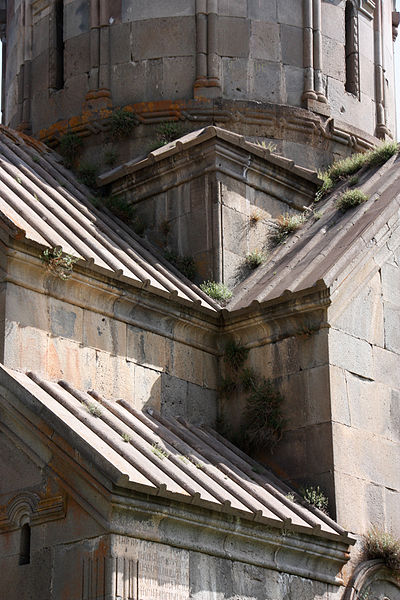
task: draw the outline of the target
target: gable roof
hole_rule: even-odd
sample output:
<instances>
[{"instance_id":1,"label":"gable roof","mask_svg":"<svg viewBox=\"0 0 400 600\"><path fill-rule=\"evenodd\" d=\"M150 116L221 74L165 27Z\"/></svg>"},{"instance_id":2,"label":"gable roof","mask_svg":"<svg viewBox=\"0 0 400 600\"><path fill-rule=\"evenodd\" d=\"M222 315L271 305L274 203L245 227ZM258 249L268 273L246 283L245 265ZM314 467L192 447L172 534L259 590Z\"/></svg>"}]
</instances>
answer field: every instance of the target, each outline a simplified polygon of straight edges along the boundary
<instances>
[{"instance_id":1,"label":"gable roof","mask_svg":"<svg viewBox=\"0 0 400 600\"><path fill-rule=\"evenodd\" d=\"M280 528L289 526L296 531L353 543L344 530L328 517L316 509L309 509L287 497L291 490L265 469L208 427L197 427L182 420L160 415L152 409L140 413L124 400L113 402L106 400L93 391L86 393L78 390L65 381L51 382L31 373L25 374L0 366L0 385L10 391L2 401L1 409L23 417L46 436L50 447L59 440L68 440L60 445L66 452L70 444L72 460L84 460L91 473L101 472L115 485L131 493L140 492L202 507Z\"/></svg>"},{"instance_id":2,"label":"gable roof","mask_svg":"<svg viewBox=\"0 0 400 600\"><path fill-rule=\"evenodd\" d=\"M281 168L291 173L291 174L314 184L318 184L320 181L316 171L305 168L295 164L293 160L284 157L274 153L267 147L246 140L245 136L214 126L209 126L189 133L151 152L144 158L136 158L121 165L98 177L98 181L100 185L106 185L114 181L143 169L174 155L178 154L183 150L187 150L214 138L222 140L242 149L255 156L266 160L273 165Z\"/></svg>"},{"instance_id":3,"label":"gable roof","mask_svg":"<svg viewBox=\"0 0 400 600\"><path fill-rule=\"evenodd\" d=\"M360 172L357 186L369 197L368 201L343 213L336 207L336 200L348 187L346 181L339 185L330 196L316 204L315 209L320 212L319 219L314 218L311 212L307 221L301 228L287 238L285 243L275 248L268 257L267 261L236 287L232 300L226 308L230 311L247 308L253 303L264 303L277 300L282 297L315 287L330 288L331 293L338 289L354 270L360 269L360 264L364 263L374 255L374 265L378 268L377 250L393 233L400 225L400 181L399 156L394 156L378 169L365 168Z\"/></svg>"},{"instance_id":4,"label":"gable roof","mask_svg":"<svg viewBox=\"0 0 400 600\"><path fill-rule=\"evenodd\" d=\"M144 288L159 294L215 311L220 308L217 304L161 257L156 255L150 245L136 235L120 221L114 218L110 212L97 210L90 201L90 191L76 180L72 173L63 167L58 155L30 137L12 131L0 125L0 234L29 241L44 247L61 246L64 252L81 258L94 268L109 276L122 280L139 288Z\"/></svg>"}]
</instances>

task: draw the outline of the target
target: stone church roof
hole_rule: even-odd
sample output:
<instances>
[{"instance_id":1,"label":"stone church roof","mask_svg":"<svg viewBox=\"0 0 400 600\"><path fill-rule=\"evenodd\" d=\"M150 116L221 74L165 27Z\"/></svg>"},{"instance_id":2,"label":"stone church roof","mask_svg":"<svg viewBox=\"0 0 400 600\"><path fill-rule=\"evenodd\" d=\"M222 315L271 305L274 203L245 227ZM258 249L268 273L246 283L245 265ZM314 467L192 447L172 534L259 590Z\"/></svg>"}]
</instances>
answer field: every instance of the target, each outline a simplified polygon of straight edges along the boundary
<instances>
[{"instance_id":1,"label":"stone church roof","mask_svg":"<svg viewBox=\"0 0 400 600\"><path fill-rule=\"evenodd\" d=\"M27 420L46 437L50 446L57 445L82 467L88 469L95 476L99 473L114 485L131 493L137 492L169 499L229 514L268 525L353 543L344 530L326 515L316 509L302 506L299 496L294 502L288 494L293 492L268 471L208 427L200 427L189 424L183 420L160 415L150 407L143 412L136 411L126 400L110 402L93 391L81 392L65 381L49 382L32 373L23 374L0 365L0 384L9 391L2 404L2 411L11 411L16 418Z\"/></svg>"},{"instance_id":2,"label":"stone church roof","mask_svg":"<svg viewBox=\"0 0 400 600\"><path fill-rule=\"evenodd\" d=\"M244 149L255 156L268 159L271 164L293 173L293 175L314 183L319 181L317 173L315 170L308 169L295 164L293 160L274 153L267 147L249 141L243 136L219 127L209 126L187 134L149 153L148 157L141 159L136 158L121 165L109 172L103 174L98 178L100 185L106 185L122 177L133 174L166 158L177 154L184 150L188 150L208 140L215 138L229 143Z\"/></svg>"},{"instance_id":3,"label":"stone church roof","mask_svg":"<svg viewBox=\"0 0 400 600\"><path fill-rule=\"evenodd\" d=\"M64 252L81 258L89 265L104 274L118 279L140 288L145 288L167 297L172 297L190 305L195 304L214 311L220 307L196 286L186 279L160 256L156 257L151 248L120 221L116 221L111 213L97 210L89 200L90 191L84 186L61 164L59 156L32 138L0 126L0 233L19 239L24 239L42 247L61 246Z\"/></svg>"},{"instance_id":4,"label":"stone church roof","mask_svg":"<svg viewBox=\"0 0 400 600\"><path fill-rule=\"evenodd\" d=\"M305 224L272 252L265 263L257 269L236 288L233 298L227 308L231 311L248 307L252 303L262 303L270 301L315 287L330 288L332 293L353 273L360 269L360 264L367 261L373 255L375 263L379 264L379 247L384 252L386 243L395 232L400 206L399 190L400 186L399 157L394 156L378 169L365 168L360 172L357 186L369 197L368 201L355 208L343 213L336 207L336 200L347 188L347 182L340 184L329 197L315 204L314 210L318 218L314 217L311 209Z\"/></svg>"},{"instance_id":5,"label":"stone church roof","mask_svg":"<svg viewBox=\"0 0 400 600\"><path fill-rule=\"evenodd\" d=\"M150 244L135 234L106 209L98 211L89 200L90 192L61 163L59 156L32 138L0 126L0 228L12 237L27 240L41 246L61 246L63 251L82 258L87 265L135 286L148 289L158 294L216 311L222 308L159 255ZM347 277L356 264L374 250L377 234L399 209L398 189L400 177L397 158L393 158L373 173L367 169L361 173L358 185L369 197L368 202L344 214L335 207L336 199L346 184L341 185L325 200L315 206L321 217L316 219L311 216L303 226L270 254L267 261L235 288L233 298L226 307L229 312L248 308L251 304L274 301L283 296L315 287L336 287ZM187 135L153 152L144 160L127 163L102 177L102 183L107 183L116 177L121 177L157 160L208 139L216 137L240 146L315 184L318 179L315 172L294 165L293 161L273 154L267 149L248 142L241 136L213 126Z\"/></svg>"}]
</instances>

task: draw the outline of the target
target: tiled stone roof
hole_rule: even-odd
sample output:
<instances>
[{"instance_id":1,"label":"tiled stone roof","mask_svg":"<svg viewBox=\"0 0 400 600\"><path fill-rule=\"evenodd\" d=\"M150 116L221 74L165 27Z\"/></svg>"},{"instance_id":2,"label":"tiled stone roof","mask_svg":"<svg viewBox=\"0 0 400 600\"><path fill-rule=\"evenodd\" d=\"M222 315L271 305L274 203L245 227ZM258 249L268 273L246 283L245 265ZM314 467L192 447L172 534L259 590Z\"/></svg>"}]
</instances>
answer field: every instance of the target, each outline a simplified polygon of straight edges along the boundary
<instances>
[{"instance_id":1,"label":"tiled stone roof","mask_svg":"<svg viewBox=\"0 0 400 600\"><path fill-rule=\"evenodd\" d=\"M185 278L160 256L156 256L149 245L108 212L96 210L88 198L91 192L78 182L68 170L63 167L58 156L43 145L33 139L0 126L0 230L9 236L30 241L45 247L61 246L63 251L85 260L91 266L109 276L124 280L128 283L190 304L194 303L214 311L218 309L218 305L193 284Z\"/></svg>"},{"instance_id":2,"label":"tiled stone roof","mask_svg":"<svg viewBox=\"0 0 400 600\"><path fill-rule=\"evenodd\" d=\"M135 410L126 400L108 401L92 391L85 393L76 389L65 381L49 382L32 373L25 374L7 369L0 365L0 386L9 391L2 403L2 410L11 410L15 413L22 414L52 442L58 444L57 440L68 440L60 444L65 451L69 444L73 449L74 460L83 461L92 473L99 472L119 488L175 500L277 527L291 528L296 531L344 541L351 541L344 530L319 510L303 507L300 500L293 502L287 495L292 491L265 469L208 427L194 426L180 419L162 416L152 409L142 412Z\"/></svg>"},{"instance_id":3,"label":"tiled stone roof","mask_svg":"<svg viewBox=\"0 0 400 600\"><path fill-rule=\"evenodd\" d=\"M315 205L315 210L320 213L316 219L312 215L300 229L288 237L286 242L273 250L264 265L260 266L249 277L236 287L232 300L227 307L228 310L245 309L253 304L269 302L315 287L330 288L332 293L353 273L359 272L362 264L371 259L378 269L380 259L378 249L383 248L400 224L400 181L399 158L393 157L379 169L363 169L360 173L357 185L368 197L368 201L343 213L336 207L336 200L347 188L346 181L338 186L330 196Z\"/></svg>"}]
</instances>

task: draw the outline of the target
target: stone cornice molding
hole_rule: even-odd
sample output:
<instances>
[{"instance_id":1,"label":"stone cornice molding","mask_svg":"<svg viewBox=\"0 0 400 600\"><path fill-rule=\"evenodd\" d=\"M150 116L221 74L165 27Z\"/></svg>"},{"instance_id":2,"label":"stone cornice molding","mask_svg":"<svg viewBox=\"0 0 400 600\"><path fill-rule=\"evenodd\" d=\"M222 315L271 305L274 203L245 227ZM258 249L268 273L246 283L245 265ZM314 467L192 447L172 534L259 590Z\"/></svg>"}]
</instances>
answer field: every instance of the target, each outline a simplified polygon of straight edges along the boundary
<instances>
[{"instance_id":1,"label":"stone cornice molding","mask_svg":"<svg viewBox=\"0 0 400 600\"><path fill-rule=\"evenodd\" d=\"M244 144L245 147L237 147L217 138L205 140L201 145L186 149L184 145L172 156L160 154L157 158L157 164L149 158L136 165L132 165L131 174L128 165L112 188L115 195L129 191L134 191L134 202L139 202L187 182L205 174L218 172L265 193L265 187L255 182L259 180L268 181L268 194L291 207L301 211L307 205L313 202L318 180L309 173L307 179L301 175L301 170L296 168L292 162L268 154L263 156L261 150L248 148L253 144ZM247 165L244 174L242 165ZM254 178L249 178L249 174L254 174ZM287 165L279 165L279 161Z\"/></svg>"},{"instance_id":2,"label":"stone cornice molding","mask_svg":"<svg viewBox=\"0 0 400 600\"><path fill-rule=\"evenodd\" d=\"M337 575L348 558L349 545L354 543L353 538L343 538L343 541L326 539L324 534L308 536L297 530L295 526L281 529L254 524L244 519L230 519L223 515L213 517L203 509L192 505L189 509L172 501L168 502L155 497L144 499L140 495L130 496L115 494L112 500L113 511L110 524L112 533L173 545L180 548L194 551L198 550L198 540L201 535L203 551L212 556L231 559L273 570L280 571L303 577L309 577L312 570L314 579L336 586L344 585L341 577ZM154 522L161 522L168 517L169 527L155 530L148 518L151 513ZM171 538L170 532L180 531L179 539ZM137 522L150 523L147 527L137 527ZM251 556L246 550L249 543L252 548ZM127 515L121 522L121 514ZM224 538L224 544L219 543Z\"/></svg>"},{"instance_id":3,"label":"stone cornice molding","mask_svg":"<svg viewBox=\"0 0 400 600\"><path fill-rule=\"evenodd\" d=\"M255 301L249 306L231 313L225 309L221 312L224 321L223 332L227 335L238 335L244 345L248 339L247 347L251 348L274 342L295 335L310 335L320 329L329 327L326 317L326 311L331 303L330 291L321 281L318 289L313 288L295 294L289 293L276 299L262 303ZM306 316L308 324L305 328L304 321Z\"/></svg>"},{"instance_id":4,"label":"stone cornice molding","mask_svg":"<svg viewBox=\"0 0 400 600\"><path fill-rule=\"evenodd\" d=\"M213 123L221 127L235 128L236 123L242 123L250 126L263 127L264 136L315 145L317 139L335 141L356 151L364 151L372 148L379 143L379 139L336 119L321 117L310 110L302 108L269 104L261 105L251 102L223 100L202 99L195 101L180 100L140 103L123 107L134 115L137 124L148 125L158 125L161 120L182 121L191 126L196 122L206 125ZM41 141L54 148L58 146L60 138L67 130L72 131L83 137L109 131L112 112L111 108L99 111L88 110L67 120L61 121L46 129L39 131L38 136Z\"/></svg>"},{"instance_id":5,"label":"stone cornice molding","mask_svg":"<svg viewBox=\"0 0 400 600\"><path fill-rule=\"evenodd\" d=\"M187 344L212 354L216 353L215 347L211 340L220 328L220 313L215 313L200 306L185 307L175 296L161 296L133 286L129 278L121 277L113 283L109 273L103 275L103 270L92 265L86 265L81 270L76 266L68 282L68 286L49 277L44 271L39 257L40 251L36 250L36 244L14 240L13 249L9 251L9 261L10 269L3 281L43 294L78 307L98 313L152 333L156 333L172 340ZM173 332L170 325L175 321L179 325ZM153 314L153 319L148 319L148 313ZM25 268L29 264L29 273ZM35 272L37 277L31 277Z\"/></svg>"}]
</instances>

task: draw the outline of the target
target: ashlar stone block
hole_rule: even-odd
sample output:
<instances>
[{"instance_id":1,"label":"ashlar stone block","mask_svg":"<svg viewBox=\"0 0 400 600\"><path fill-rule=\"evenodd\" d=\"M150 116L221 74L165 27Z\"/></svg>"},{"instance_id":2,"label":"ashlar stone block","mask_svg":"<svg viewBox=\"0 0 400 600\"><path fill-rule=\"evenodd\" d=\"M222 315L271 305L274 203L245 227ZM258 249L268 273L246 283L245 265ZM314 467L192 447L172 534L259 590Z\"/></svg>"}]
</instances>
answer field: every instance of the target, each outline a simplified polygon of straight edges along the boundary
<instances>
[{"instance_id":1,"label":"ashlar stone block","mask_svg":"<svg viewBox=\"0 0 400 600\"><path fill-rule=\"evenodd\" d=\"M383 346L384 336L384 318L382 300L381 282L379 272L358 292L358 295L350 301L346 307L334 321L335 327L344 331L354 336L365 340L376 345ZM370 315L366 319L364 315Z\"/></svg>"},{"instance_id":2,"label":"ashlar stone block","mask_svg":"<svg viewBox=\"0 0 400 600\"><path fill-rule=\"evenodd\" d=\"M122 0L122 7L121 12L123 21L135 21L170 17L172 13L178 17L188 16L195 14L195 0L169 0L168 3L163 0L153 0L150 2L146 0Z\"/></svg>"},{"instance_id":3,"label":"ashlar stone block","mask_svg":"<svg viewBox=\"0 0 400 600\"><path fill-rule=\"evenodd\" d=\"M332 328L329 332L329 340L330 362L332 364L369 379L373 379L374 375L372 346L367 342L343 332Z\"/></svg>"},{"instance_id":4,"label":"ashlar stone block","mask_svg":"<svg viewBox=\"0 0 400 600\"><path fill-rule=\"evenodd\" d=\"M112 65L129 62L131 59L131 23L123 23L121 24L116 24L110 28L110 61Z\"/></svg>"},{"instance_id":5,"label":"ashlar stone block","mask_svg":"<svg viewBox=\"0 0 400 600\"><path fill-rule=\"evenodd\" d=\"M269 60L270 61L278 62L281 58L280 43L280 36L279 25L275 23L268 23L261 21L253 21L251 25L250 52L250 56L255 59Z\"/></svg>"},{"instance_id":6,"label":"ashlar stone block","mask_svg":"<svg viewBox=\"0 0 400 600\"><path fill-rule=\"evenodd\" d=\"M83 342L86 345L118 355L126 356L126 325L122 322L105 315L87 310L83 312Z\"/></svg>"},{"instance_id":7,"label":"ashlar stone block","mask_svg":"<svg viewBox=\"0 0 400 600\"><path fill-rule=\"evenodd\" d=\"M294 2L291 0L277 0L277 18L279 23L297 26L298 27L303 27L303 7L301 2Z\"/></svg>"},{"instance_id":8,"label":"ashlar stone block","mask_svg":"<svg viewBox=\"0 0 400 600\"><path fill-rule=\"evenodd\" d=\"M182 17L178 18L159 18L155 20L143 21L136 21L132 23L132 48L134 60L191 55L195 55L195 20L191 17Z\"/></svg>"},{"instance_id":9,"label":"ashlar stone block","mask_svg":"<svg viewBox=\"0 0 400 600\"><path fill-rule=\"evenodd\" d=\"M301 50L303 43L303 28L287 25L280 25L280 33L282 52L282 58L283 64L303 68L303 56Z\"/></svg>"},{"instance_id":10,"label":"ashlar stone block","mask_svg":"<svg viewBox=\"0 0 400 600\"><path fill-rule=\"evenodd\" d=\"M89 4L84 0L74 0L67 4L64 9L64 41L68 39L79 35L88 31L89 29Z\"/></svg>"},{"instance_id":11,"label":"ashlar stone block","mask_svg":"<svg viewBox=\"0 0 400 600\"><path fill-rule=\"evenodd\" d=\"M277 8L278 0L269 0L267 3L263 0L248 0L248 17L253 20L256 20L270 22L275 22L277 17Z\"/></svg>"},{"instance_id":12,"label":"ashlar stone block","mask_svg":"<svg viewBox=\"0 0 400 600\"><path fill-rule=\"evenodd\" d=\"M218 13L220 16L241 17L247 17L247 3L242 0L218 0Z\"/></svg>"},{"instance_id":13,"label":"ashlar stone block","mask_svg":"<svg viewBox=\"0 0 400 600\"><path fill-rule=\"evenodd\" d=\"M246 19L227 17L222 17L219 19L218 32L218 40L217 44L218 52L220 56L240 58L241 57L247 57L249 53L249 48L250 30L249 23Z\"/></svg>"},{"instance_id":14,"label":"ashlar stone block","mask_svg":"<svg viewBox=\"0 0 400 600\"><path fill-rule=\"evenodd\" d=\"M251 91L254 98L260 101L282 103L284 100L285 95L283 74L282 69L282 65L278 63L269 63L257 61L253 61L252 75L251 80Z\"/></svg>"}]
</instances>

